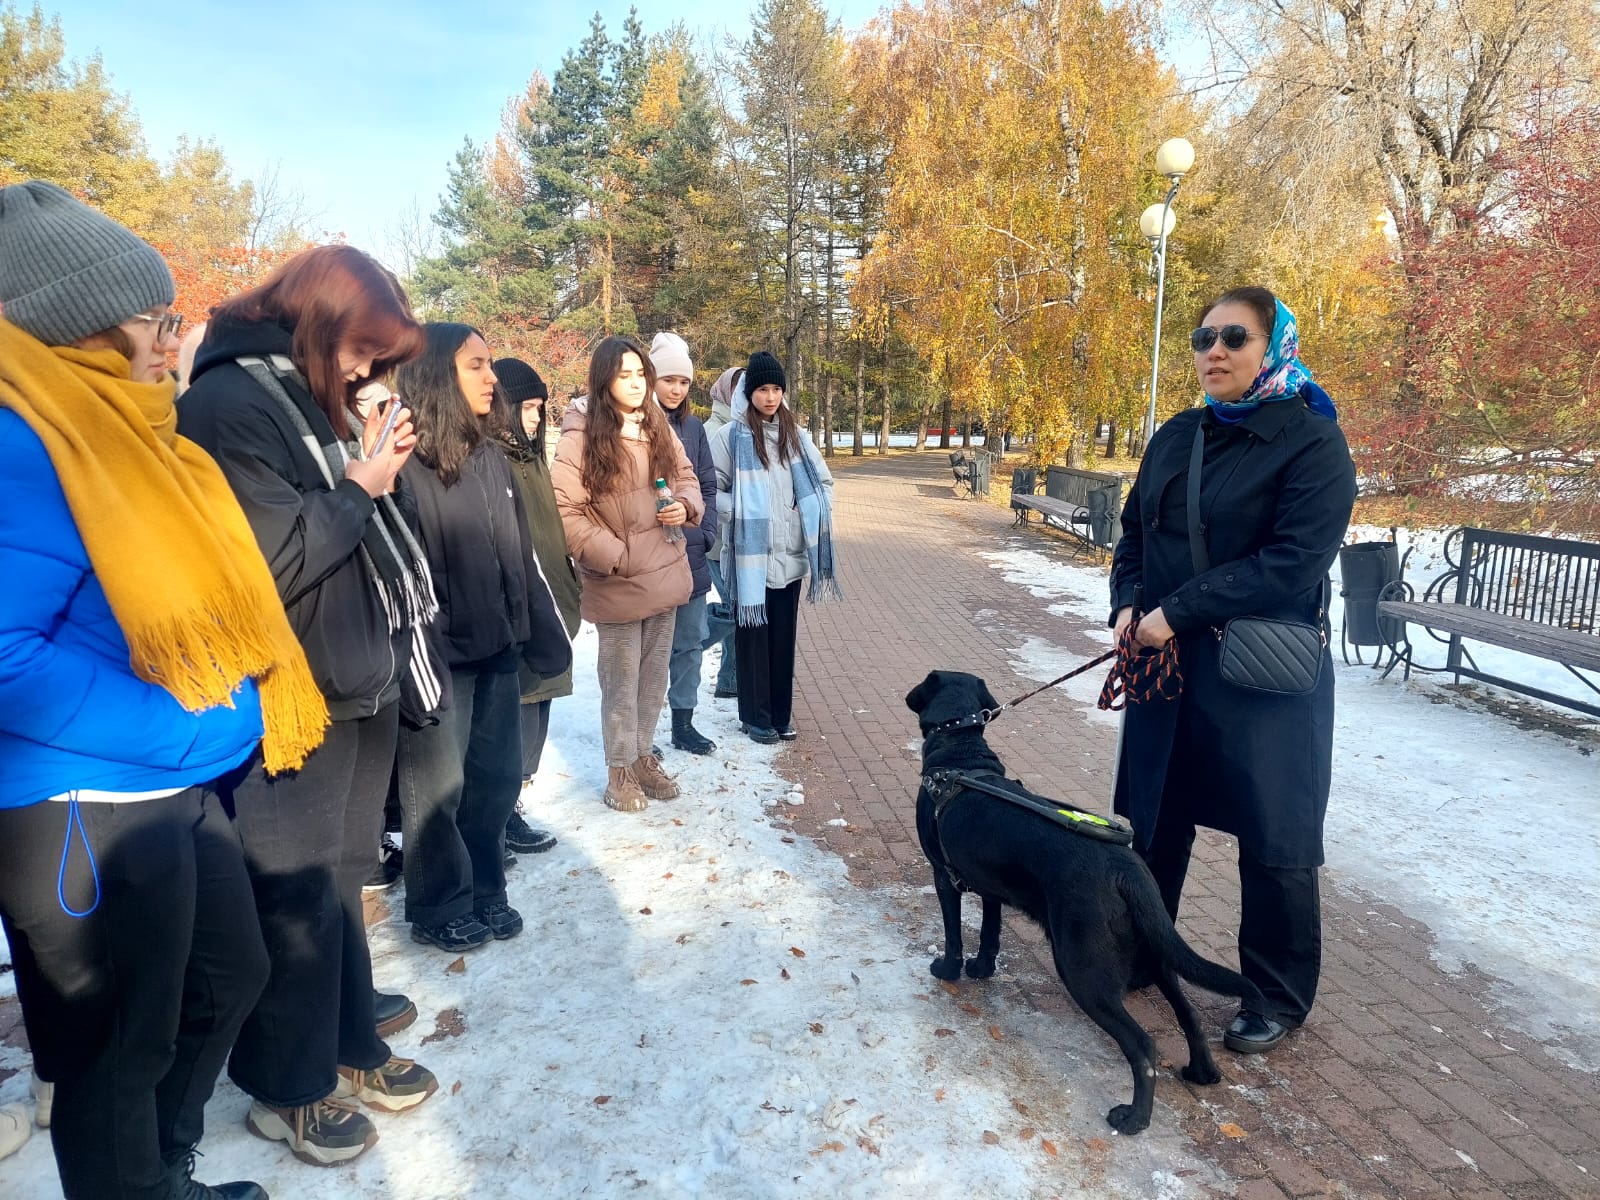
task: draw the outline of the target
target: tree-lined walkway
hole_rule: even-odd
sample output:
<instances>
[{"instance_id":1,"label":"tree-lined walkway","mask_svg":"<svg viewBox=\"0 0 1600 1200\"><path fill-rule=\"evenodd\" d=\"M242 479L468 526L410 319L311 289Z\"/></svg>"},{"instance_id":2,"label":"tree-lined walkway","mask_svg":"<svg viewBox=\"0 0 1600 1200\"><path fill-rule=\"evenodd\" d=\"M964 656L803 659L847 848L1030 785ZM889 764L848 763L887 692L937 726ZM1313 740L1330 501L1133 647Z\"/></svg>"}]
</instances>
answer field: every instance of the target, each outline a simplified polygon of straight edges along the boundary
<instances>
[{"instance_id":1,"label":"tree-lined walkway","mask_svg":"<svg viewBox=\"0 0 1600 1200\"><path fill-rule=\"evenodd\" d=\"M1472 1200L1600 1197L1600 1080L1561 1064L1534 1041L1506 1028L1486 1004L1487 980L1444 973L1431 963L1429 930L1394 909L1352 896L1326 881L1323 985L1312 1020L1269 1057L1242 1058L1216 1047L1224 1084L1195 1089L1167 1069L1159 1081L1155 1123L1177 1121L1199 1149L1238 1181L1237 1195L1251 1200L1324 1195ZM1009 666L1029 637L1090 656L1104 647L1084 634L1082 618L1058 615L979 557L1008 546L1067 556L1065 542L1033 531L1010 533L1006 509L951 498L944 457L927 454L841 462L835 491L844 605L807 607L802 614L796 721L803 733L783 766L806 786L807 804L794 812L795 826L834 847L862 885L929 885L929 874L914 833L918 732L902 697L931 668L965 669L983 676L1001 701L1033 685ZM1071 698L1052 690L1007 715L989 735L1011 772L1062 799L1105 810L1114 751L1114 729L1086 719ZM1231 965L1238 898L1232 842L1201 832L1179 926L1196 949ZM1065 996L1032 925L1008 918L1000 978L967 988L1005 989L1045 1019L1080 1024L1085 1039L1105 1037ZM1171 1065L1186 1061L1181 1036L1165 1003L1139 996L1129 1004ZM907 945L929 946L940 938L937 901L926 893ZM1193 992L1204 1023L1218 1031L1233 1014L1233 1002ZM975 939L976 903L969 901L968 925Z\"/></svg>"}]
</instances>

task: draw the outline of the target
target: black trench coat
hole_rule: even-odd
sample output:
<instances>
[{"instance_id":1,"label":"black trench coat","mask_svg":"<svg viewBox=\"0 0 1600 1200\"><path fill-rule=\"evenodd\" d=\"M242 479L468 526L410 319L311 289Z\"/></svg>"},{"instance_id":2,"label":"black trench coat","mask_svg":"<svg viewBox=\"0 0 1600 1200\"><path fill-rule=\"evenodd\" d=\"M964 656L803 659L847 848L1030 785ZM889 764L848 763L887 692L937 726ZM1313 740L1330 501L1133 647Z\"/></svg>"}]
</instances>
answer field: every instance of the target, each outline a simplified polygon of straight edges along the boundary
<instances>
[{"instance_id":1,"label":"black trench coat","mask_svg":"<svg viewBox=\"0 0 1600 1200\"><path fill-rule=\"evenodd\" d=\"M1242 690L1219 677L1219 629L1231 617L1247 615L1314 621L1324 580L1346 533L1356 493L1354 467L1339 425L1293 400L1265 404L1236 425L1218 423L1208 407L1185 411L1166 423L1153 437L1127 501L1111 576L1112 619L1126 605L1148 612L1159 606L1176 635L1184 687L1178 700L1130 704L1126 711L1116 776L1115 810L1132 820L1140 848L1147 848L1164 804L1180 810L1169 814L1235 835L1244 851L1268 867L1315 867L1323 862L1322 829L1330 789L1334 702L1331 650L1326 647L1318 686L1305 697ZM1198 576L1193 567L1187 526L1188 465L1196 423L1205 429L1201 505L1211 568Z\"/></svg>"}]
</instances>

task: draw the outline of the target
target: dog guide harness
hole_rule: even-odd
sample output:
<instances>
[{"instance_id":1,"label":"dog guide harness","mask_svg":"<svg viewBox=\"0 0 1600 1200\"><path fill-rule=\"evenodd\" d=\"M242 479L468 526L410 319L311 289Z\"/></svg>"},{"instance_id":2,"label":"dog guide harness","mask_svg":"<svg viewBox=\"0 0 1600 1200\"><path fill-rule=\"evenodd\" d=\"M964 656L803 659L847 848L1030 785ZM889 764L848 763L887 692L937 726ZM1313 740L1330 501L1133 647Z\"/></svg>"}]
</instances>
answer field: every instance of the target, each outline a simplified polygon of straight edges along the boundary
<instances>
[{"instance_id":1,"label":"dog guide harness","mask_svg":"<svg viewBox=\"0 0 1600 1200\"><path fill-rule=\"evenodd\" d=\"M936 825L956 796L965 790L980 791L1042 816L1074 832L1093 839L1119 845L1131 845L1133 840L1132 828L1118 817L1106 817L1072 805L1034 795L1021 784L997 772L969 772L958 770L941 770L922 777L922 784L933 798Z\"/></svg>"}]
</instances>

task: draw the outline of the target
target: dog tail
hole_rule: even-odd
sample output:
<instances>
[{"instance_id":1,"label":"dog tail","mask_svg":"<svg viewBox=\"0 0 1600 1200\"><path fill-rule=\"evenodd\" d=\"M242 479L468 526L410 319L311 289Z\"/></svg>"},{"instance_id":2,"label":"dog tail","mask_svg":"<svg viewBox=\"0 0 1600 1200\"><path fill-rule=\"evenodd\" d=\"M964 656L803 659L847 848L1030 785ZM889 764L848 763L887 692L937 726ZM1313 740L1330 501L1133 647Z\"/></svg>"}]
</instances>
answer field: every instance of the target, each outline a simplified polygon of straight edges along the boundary
<instances>
[{"instance_id":1,"label":"dog tail","mask_svg":"<svg viewBox=\"0 0 1600 1200\"><path fill-rule=\"evenodd\" d=\"M1240 998L1243 1007L1256 1012L1266 1012L1265 1002L1257 986L1241 974L1199 955L1179 934L1166 910L1153 877L1144 863L1136 858L1132 868L1118 873L1118 886L1141 937L1157 958L1179 976L1211 992Z\"/></svg>"}]
</instances>

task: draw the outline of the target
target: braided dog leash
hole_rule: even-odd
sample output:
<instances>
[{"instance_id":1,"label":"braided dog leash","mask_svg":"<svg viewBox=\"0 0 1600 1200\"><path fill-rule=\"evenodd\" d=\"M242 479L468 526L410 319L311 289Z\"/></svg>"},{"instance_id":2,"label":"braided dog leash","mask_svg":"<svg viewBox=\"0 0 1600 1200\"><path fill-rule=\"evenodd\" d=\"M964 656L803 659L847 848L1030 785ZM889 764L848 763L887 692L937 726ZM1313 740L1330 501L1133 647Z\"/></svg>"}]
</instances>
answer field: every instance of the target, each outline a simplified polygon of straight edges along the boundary
<instances>
[{"instance_id":1,"label":"braided dog leash","mask_svg":"<svg viewBox=\"0 0 1600 1200\"><path fill-rule=\"evenodd\" d=\"M1136 640L1137 621L1129 623L1119 636L1114 653L1116 657L1097 702L1100 710L1120 711L1130 703L1139 703L1157 699L1176 699L1183 684L1176 638L1171 638L1158 650L1140 646Z\"/></svg>"}]
</instances>

